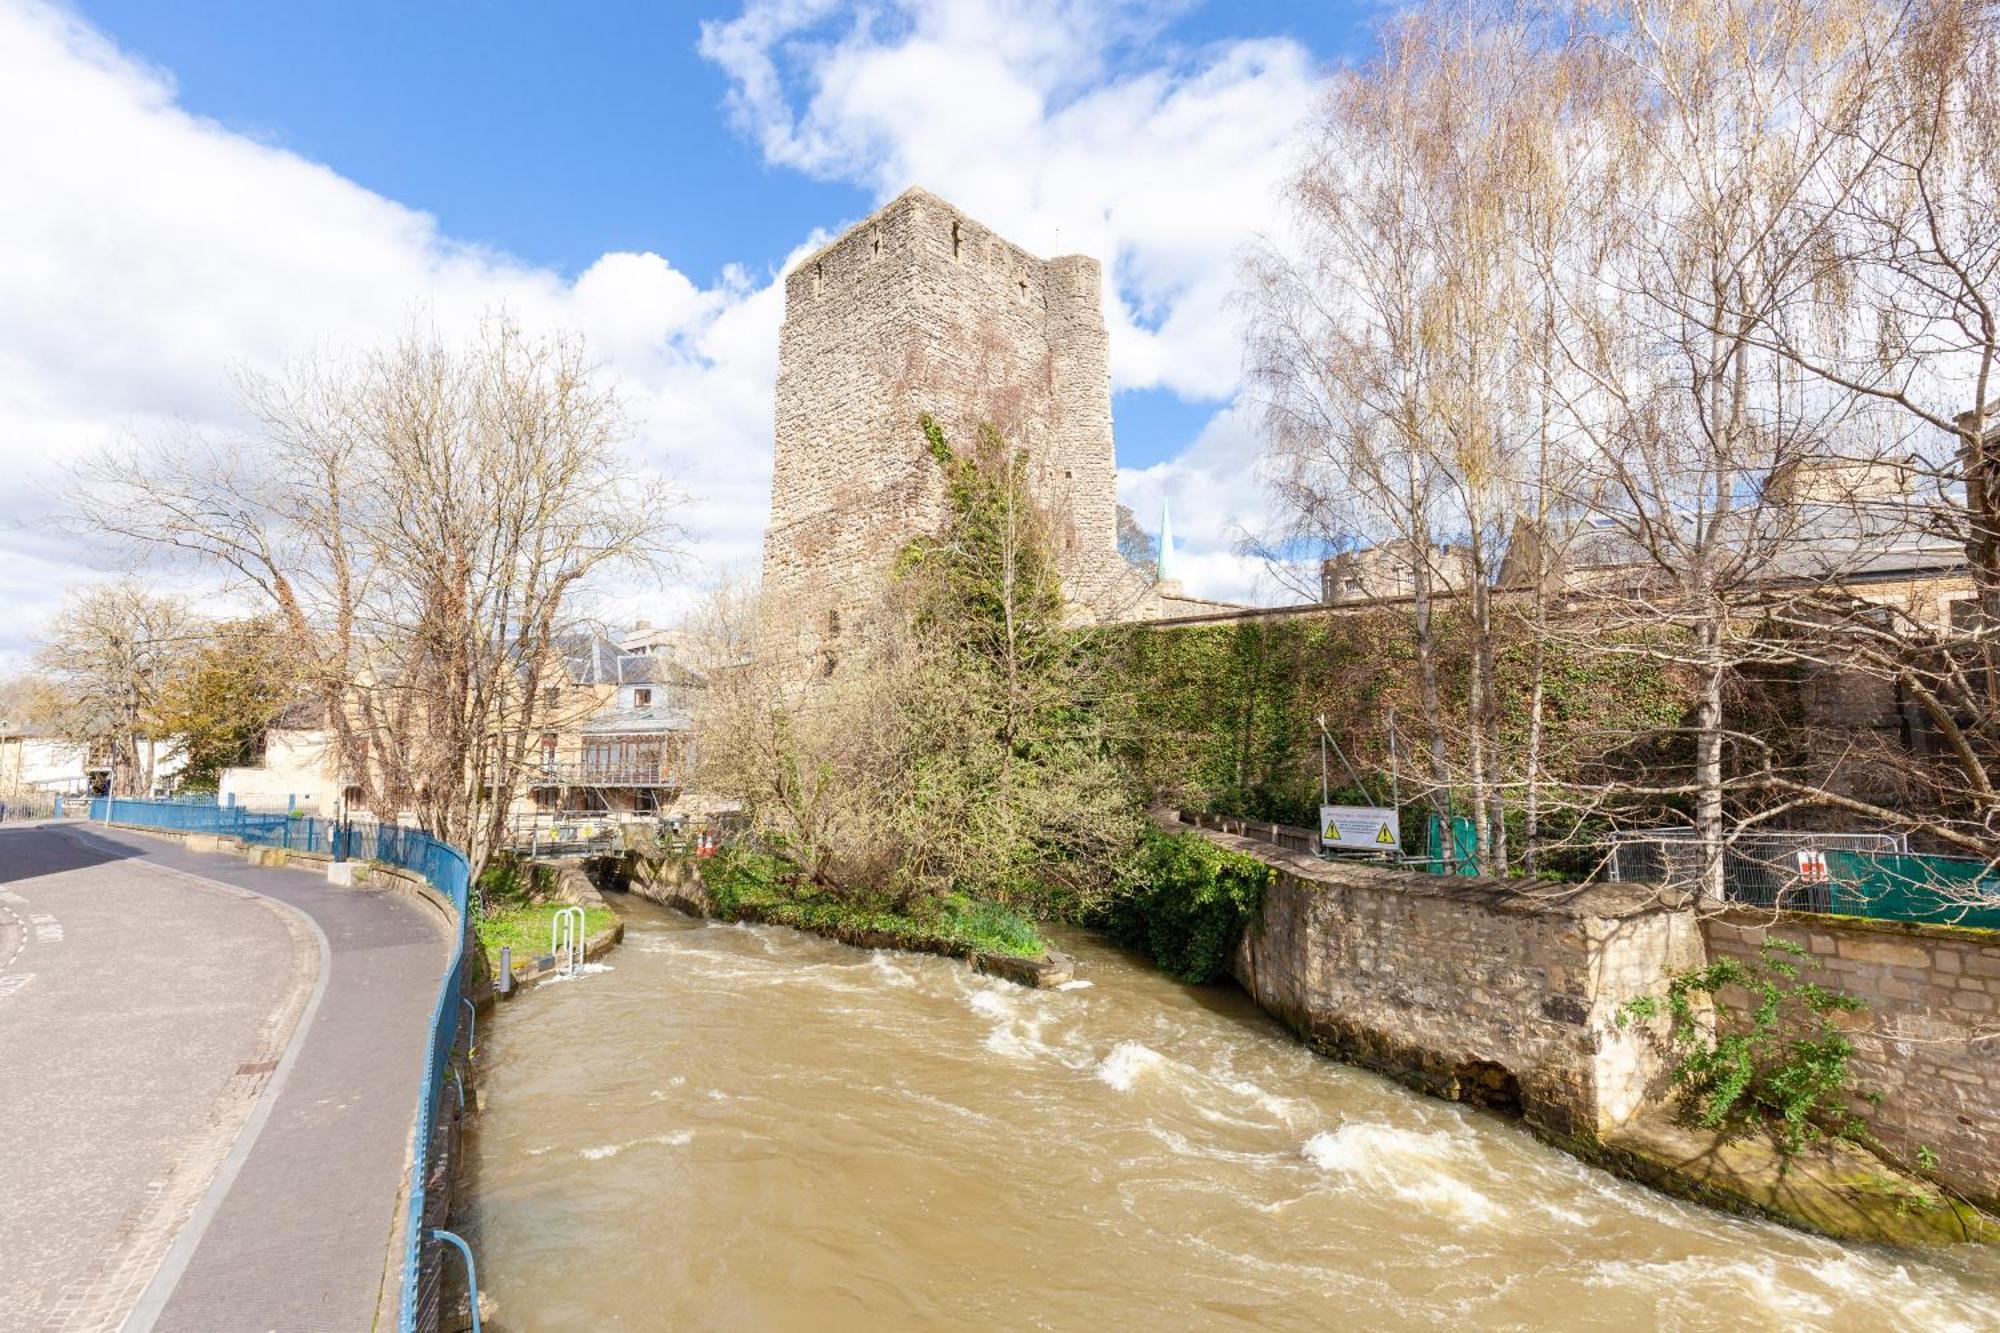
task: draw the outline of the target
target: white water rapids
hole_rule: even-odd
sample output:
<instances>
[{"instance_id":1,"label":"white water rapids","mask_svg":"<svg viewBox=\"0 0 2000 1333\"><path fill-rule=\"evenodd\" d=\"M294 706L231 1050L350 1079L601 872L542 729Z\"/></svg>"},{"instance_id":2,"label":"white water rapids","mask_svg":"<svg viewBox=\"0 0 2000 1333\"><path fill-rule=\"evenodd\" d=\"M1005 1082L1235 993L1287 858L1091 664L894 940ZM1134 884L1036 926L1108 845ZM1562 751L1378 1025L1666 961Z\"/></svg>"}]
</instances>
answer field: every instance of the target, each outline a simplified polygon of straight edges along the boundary
<instances>
[{"instance_id":1,"label":"white water rapids","mask_svg":"<svg viewBox=\"0 0 2000 1333\"><path fill-rule=\"evenodd\" d=\"M1926 1257L1834 1243L1673 1201L1580 1164L1498 1117L1435 1101L1309 1053L1229 987L1185 988L1082 935L1065 938L1091 985L1040 993L984 978L949 960L858 951L779 928L711 925L624 899L629 934L604 971L512 1001L483 1032L487 1110L467 1142L476 1169L463 1221L495 1308L489 1329L753 1330L1485 1328L1975 1330L2000 1329L2000 1256L1963 1247Z\"/></svg>"}]
</instances>

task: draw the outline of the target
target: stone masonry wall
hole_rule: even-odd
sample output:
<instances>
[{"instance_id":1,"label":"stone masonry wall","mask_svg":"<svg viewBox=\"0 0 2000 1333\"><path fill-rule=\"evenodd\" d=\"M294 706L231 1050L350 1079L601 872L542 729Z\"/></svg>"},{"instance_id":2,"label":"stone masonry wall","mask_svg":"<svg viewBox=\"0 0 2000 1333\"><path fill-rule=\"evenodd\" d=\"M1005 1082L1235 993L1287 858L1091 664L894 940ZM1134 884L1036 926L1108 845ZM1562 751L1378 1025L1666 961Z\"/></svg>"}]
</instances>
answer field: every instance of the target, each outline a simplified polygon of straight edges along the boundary
<instances>
[{"instance_id":1,"label":"stone masonry wall","mask_svg":"<svg viewBox=\"0 0 2000 1333\"><path fill-rule=\"evenodd\" d=\"M1775 923L1768 914L1742 913L1703 921L1709 956L1754 960L1765 934L1774 934L1805 949L1824 966L1821 983L1857 996L1869 1005L1850 1035L1858 1053L1854 1065L1857 1082L1884 1095L1868 1117L1886 1144L1907 1157L1921 1144L1938 1153L1940 1179L1977 1201L2000 1203L2000 935L1990 932L1787 914Z\"/></svg>"},{"instance_id":2,"label":"stone masonry wall","mask_svg":"<svg viewBox=\"0 0 2000 1333\"><path fill-rule=\"evenodd\" d=\"M1259 857L1279 871L1234 959L1234 975L1257 1002L1326 1054L1386 1072L1436 1095L1517 1110L1533 1124L1564 1137L1594 1139L1611 1133L1636 1116L1663 1083L1664 1063L1653 1025L1617 1025L1617 1008L1636 995L1663 991L1665 971L1700 963L1700 936L1691 912L1663 904L1652 890L1632 885L1559 885L1423 875L1331 861L1223 832L1204 830L1204 836Z\"/></svg>"},{"instance_id":3,"label":"stone masonry wall","mask_svg":"<svg viewBox=\"0 0 2000 1333\"><path fill-rule=\"evenodd\" d=\"M1097 262L1081 255L1042 260L1013 245L935 196L913 188L800 264L787 278L776 398L772 509L766 535L763 581L765 653L814 660L854 631L884 584L894 553L911 538L941 524L943 481L916 424L922 411L936 415L955 444L969 445L980 422L992 422L1030 457L1031 485L1054 521L1066 592L1088 614L1124 583L1117 545L1107 336L1100 308L1101 273Z\"/></svg>"}]
</instances>

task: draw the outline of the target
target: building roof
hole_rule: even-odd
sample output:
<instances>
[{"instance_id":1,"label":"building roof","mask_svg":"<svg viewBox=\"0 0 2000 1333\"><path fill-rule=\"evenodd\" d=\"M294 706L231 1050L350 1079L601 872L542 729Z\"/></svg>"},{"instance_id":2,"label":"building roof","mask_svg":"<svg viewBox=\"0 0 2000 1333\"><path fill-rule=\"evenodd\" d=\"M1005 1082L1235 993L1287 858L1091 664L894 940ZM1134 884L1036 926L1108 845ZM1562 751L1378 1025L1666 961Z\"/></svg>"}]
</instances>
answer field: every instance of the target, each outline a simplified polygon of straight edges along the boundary
<instances>
[{"instance_id":1,"label":"building roof","mask_svg":"<svg viewBox=\"0 0 2000 1333\"><path fill-rule=\"evenodd\" d=\"M660 659L644 653L623 652L616 643L603 633L566 637L558 646L573 684L582 685L623 685L663 683L665 663Z\"/></svg>"},{"instance_id":2,"label":"building roof","mask_svg":"<svg viewBox=\"0 0 2000 1333\"><path fill-rule=\"evenodd\" d=\"M659 734L692 730L692 717L683 710L662 706L602 712L584 722L578 730L585 736Z\"/></svg>"}]
</instances>

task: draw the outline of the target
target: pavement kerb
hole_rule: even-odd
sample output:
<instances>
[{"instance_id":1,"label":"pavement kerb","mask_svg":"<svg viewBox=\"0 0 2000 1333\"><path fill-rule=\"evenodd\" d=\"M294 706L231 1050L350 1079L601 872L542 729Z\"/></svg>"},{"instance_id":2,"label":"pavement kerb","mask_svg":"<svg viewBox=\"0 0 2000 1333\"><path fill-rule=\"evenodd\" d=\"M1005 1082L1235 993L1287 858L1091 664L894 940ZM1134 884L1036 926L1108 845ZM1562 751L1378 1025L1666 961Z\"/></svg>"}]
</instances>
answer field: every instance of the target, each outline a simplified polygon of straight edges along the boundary
<instances>
[{"instance_id":1,"label":"pavement kerb","mask_svg":"<svg viewBox=\"0 0 2000 1333\"><path fill-rule=\"evenodd\" d=\"M235 838L196 831L165 830L115 823L110 826L125 831L185 844L191 836L212 839L218 852L273 851L283 852L283 860L272 864L267 868L283 868L296 862L306 862L318 867L333 863L332 854L298 849L273 849L242 843ZM370 882L386 882L391 889L405 896L421 899L440 914L447 926L453 924L455 907L417 872L375 861L355 862L367 869Z\"/></svg>"}]
</instances>

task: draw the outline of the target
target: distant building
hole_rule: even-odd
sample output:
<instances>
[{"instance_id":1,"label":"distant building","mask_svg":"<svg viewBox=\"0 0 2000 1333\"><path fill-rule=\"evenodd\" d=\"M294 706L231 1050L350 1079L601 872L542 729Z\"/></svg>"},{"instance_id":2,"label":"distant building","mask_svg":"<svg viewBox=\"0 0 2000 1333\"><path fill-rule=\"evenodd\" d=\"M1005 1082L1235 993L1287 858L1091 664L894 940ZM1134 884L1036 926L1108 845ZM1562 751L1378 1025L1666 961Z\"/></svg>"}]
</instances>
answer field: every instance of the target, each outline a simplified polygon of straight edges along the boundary
<instances>
[{"instance_id":1,"label":"distant building","mask_svg":"<svg viewBox=\"0 0 2000 1333\"><path fill-rule=\"evenodd\" d=\"M1416 562L1410 542L1394 541L1341 552L1321 562L1321 602L1329 606L1413 597L1416 590ZM1431 550L1429 558L1433 592L1440 596L1450 596L1467 590L1471 576L1469 553L1461 546L1442 545Z\"/></svg>"},{"instance_id":2,"label":"distant building","mask_svg":"<svg viewBox=\"0 0 2000 1333\"><path fill-rule=\"evenodd\" d=\"M537 704L543 728L530 745L525 770L516 780L515 815L563 812L650 814L670 805L687 783L692 759L692 708L703 681L671 658L663 639L645 651L629 651L609 635L594 632L565 640ZM264 758L258 765L225 769L220 782L221 800L251 809L296 809L329 817L340 812L394 822L402 812L365 810L362 785L346 772L316 703L306 703L282 716L267 733Z\"/></svg>"},{"instance_id":3,"label":"distant building","mask_svg":"<svg viewBox=\"0 0 2000 1333\"><path fill-rule=\"evenodd\" d=\"M49 735L27 724L0 719L0 799L37 795L86 795L92 788L88 746Z\"/></svg>"},{"instance_id":4,"label":"distant building","mask_svg":"<svg viewBox=\"0 0 2000 1333\"><path fill-rule=\"evenodd\" d=\"M538 759L527 784L534 810L652 814L670 804L688 784L692 759L693 705L703 679L673 659L674 635L642 629L617 641L597 634L565 645L562 683L549 686L544 713L551 723L539 740Z\"/></svg>"}]
</instances>

